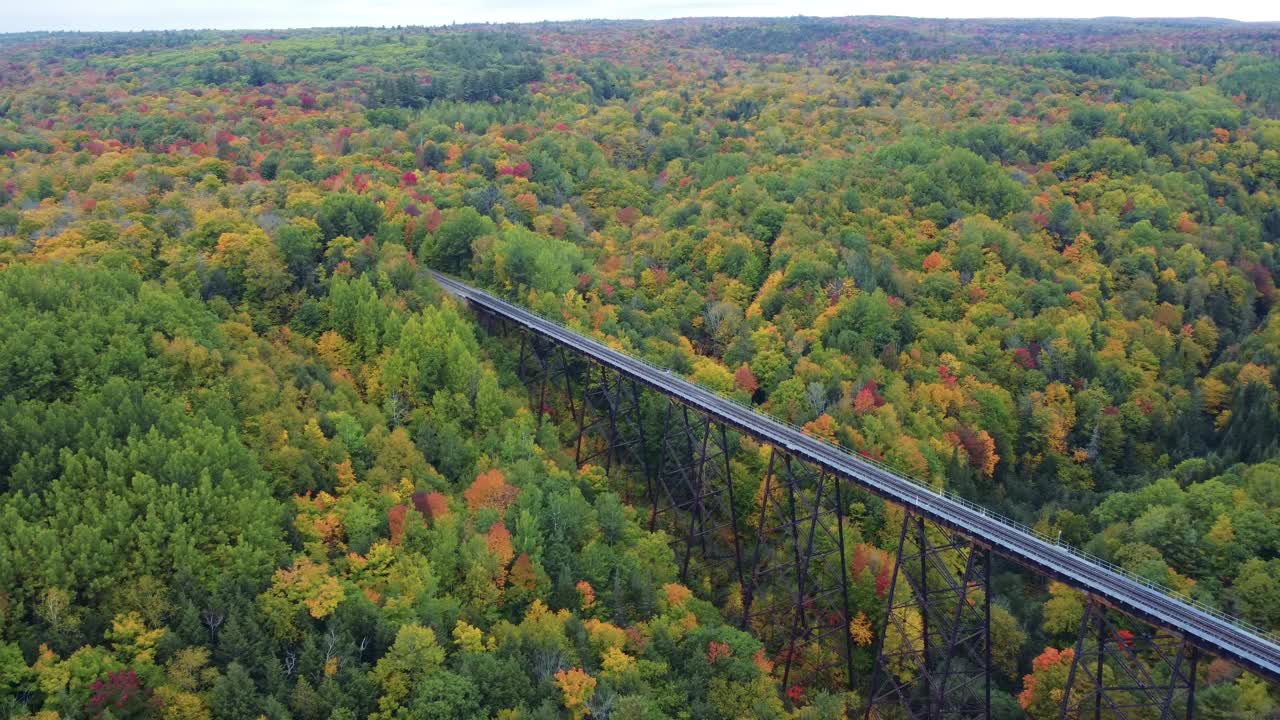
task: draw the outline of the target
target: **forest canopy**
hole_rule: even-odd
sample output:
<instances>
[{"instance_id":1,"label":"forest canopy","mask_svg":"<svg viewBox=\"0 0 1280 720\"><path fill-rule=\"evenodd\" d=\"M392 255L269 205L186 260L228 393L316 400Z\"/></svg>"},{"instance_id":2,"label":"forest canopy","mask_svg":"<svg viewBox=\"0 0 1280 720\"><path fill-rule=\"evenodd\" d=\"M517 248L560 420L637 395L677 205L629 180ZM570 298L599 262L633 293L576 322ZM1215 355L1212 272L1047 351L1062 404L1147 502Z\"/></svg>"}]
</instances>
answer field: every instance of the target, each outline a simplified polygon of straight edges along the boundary
<instances>
[{"instance_id":1,"label":"forest canopy","mask_svg":"<svg viewBox=\"0 0 1280 720\"><path fill-rule=\"evenodd\" d=\"M678 563L678 540L650 518L634 468L575 462L576 425L559 396L539 402L521 381L517 343L487 331L428 277L428 268L451 273L909 476L967 497L1140 576L1272 632L1280 631L1280 86L1275 26L1211 21L985 21L802 18L238 32L0 34L0 717L349 720L356 718L840 718L863 707L891 583L902 510L859 492L843 497L845 551L828 562L850 578L849 658L821 646L791 652L769 622L742 622L743 601L703 565ZM1062 585L998 564L991 585L996 718L1056 718L1085 598ZM1203 718L1270 717L1278 691L1223 661L1204 662L1198 699ZM769 449L736 437L730 473L743 526L763 513ZM835 679L849 661L853 690Z\"/></svg>"}]
</instances>

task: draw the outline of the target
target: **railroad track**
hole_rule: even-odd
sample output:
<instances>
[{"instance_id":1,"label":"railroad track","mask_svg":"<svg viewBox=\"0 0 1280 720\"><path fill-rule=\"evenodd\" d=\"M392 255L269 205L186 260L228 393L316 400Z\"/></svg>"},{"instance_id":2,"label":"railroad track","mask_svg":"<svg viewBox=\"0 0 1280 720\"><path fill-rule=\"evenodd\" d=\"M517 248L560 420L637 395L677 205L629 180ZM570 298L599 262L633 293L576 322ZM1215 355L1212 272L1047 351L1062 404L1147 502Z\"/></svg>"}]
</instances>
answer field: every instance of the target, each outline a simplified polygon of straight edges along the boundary
<instances>
[{"instance_id":1,"label":"railroad track","mask_svg":"<svg viewBox=\"0 0 1280 720\"><path fill-rule=\"evenodd\" d=\"M611 369L763 443L770 444L841 479L947 527L998 554L1037 573L1051 577L1102 600L1118 610L1180 636L1209 653L1224 657L1273 681L1280 680L1280 645L1260 631L1226 615L1172 595L1168 590L1128 574L1069 547L1044 539L1030 530L955 496L947 495L848 452L679 377L441 273L431 271L434 278L449 294Z\"/></svg>"}]
</instances>

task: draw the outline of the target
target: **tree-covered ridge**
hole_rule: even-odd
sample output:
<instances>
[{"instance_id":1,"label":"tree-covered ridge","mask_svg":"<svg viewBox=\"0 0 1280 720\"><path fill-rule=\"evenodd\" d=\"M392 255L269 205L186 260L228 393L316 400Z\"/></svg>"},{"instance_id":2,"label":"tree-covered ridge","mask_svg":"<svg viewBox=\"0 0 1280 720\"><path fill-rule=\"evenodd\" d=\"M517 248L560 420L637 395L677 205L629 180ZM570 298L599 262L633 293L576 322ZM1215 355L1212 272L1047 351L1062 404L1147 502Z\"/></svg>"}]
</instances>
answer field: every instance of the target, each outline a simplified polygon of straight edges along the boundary
<instances>
[{"instance_id":1,"label":"tree-covered ridge","mask_svg":"<svg viewBox=\"0 0 1280 720\"><path fill-rule=\"evenodd\" d=\"M925 21L884 19L552 24L479 28L5 37L0 46L0 366L0 698L13 711L90 717L124 693L146 701L133 712L200 717L679 716L834 716L846 699L802 662L798 692L779 700L770 679L770 628L726 629L736 607L705 578L677 587L670 551L594 468L576 469L553 423L538 423L513 375L513 351L480 333L422 277L424 265L458 274L923 480L951 489L1268 629L1280 629L1275 438L1280 437L1280 314L1274 302L1280 232L1280 129L1274 27L1223 23ZM1003 572L996 588L1001 717L1052 717L1081 604L1075 593ZM855 582L855 670L865 680L892 563L894 508L852 497L847 568ZM1256 680L1214 665L1201 708L1220 717L1268 715L1275 705ZM764 460L748 446L734 467L746 518L759 507Z\"/></svg>"},{"instance_id":2,"label":"tree-covered ridge","mask_svg":"<svg viewBox=\"0 0 1280 720\"><path fill-rule=\"evenodd\" d=\"M695 708L700 716L737 717L742 707L782 712L758 641L724 624L715 608L676 582L677 570L665 536L644 532L596 470L577 471L552 435L539 434L529 412L501 387L471 327L451 306L411 292L384 297L365 279L335 280L323 300L326 318L315 341L282 325L258 335L247 317L222 304L224 318L172 284L143 281L133 273L57 263L0 272L8 388L0 413L3 535L0 539L0 655L6 716L42 706L46 717L99 716L126 692L145 699L127 716L199 717L491 717L500 712L582 716L612 707L650 713ZM383 385L369 396L353 377L366 353L377 360Z\"/></svg>"}]
</instances>

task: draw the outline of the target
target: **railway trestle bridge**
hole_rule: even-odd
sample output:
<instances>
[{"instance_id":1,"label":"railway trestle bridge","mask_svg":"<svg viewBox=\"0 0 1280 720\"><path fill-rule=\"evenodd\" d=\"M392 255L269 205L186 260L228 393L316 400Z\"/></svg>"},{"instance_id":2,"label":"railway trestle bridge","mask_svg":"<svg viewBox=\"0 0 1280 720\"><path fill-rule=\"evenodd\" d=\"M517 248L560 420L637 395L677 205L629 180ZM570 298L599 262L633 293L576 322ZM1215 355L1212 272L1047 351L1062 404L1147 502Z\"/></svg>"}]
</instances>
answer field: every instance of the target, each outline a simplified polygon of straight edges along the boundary
<instances>
[{"instance_id":1,"label":"railway trestle bridge","mask_svg":"<svg viewBox=\"0 0 1280 720\"><path fill-rule=\"evenodd\" d=\"M866 718L935 720L991 717L992 657L990 581L994 557L1085 592L1087 599L1060 707L1062 718L1189 719L1194 715L1197 674L1208 655L1228 660L1272 682L1280 680L1280 644L1262 631L1055 541L956 496L943 493L448 276L431 273L446 292L469 305L490 329L520 334L518 368L536 409L555 397L577 426L576 461L601 466L610 474L621 462L643 475L643 498L628 498L648 511L650 527L666 529L673 537L682 579L687 580L693 564L716 569L716 579L735 596L736 623L769 636L783 689L790 688L798 671L854 688L847 515L854 492L869 492L902 509L898 546L886 592L887 608L878 631ZM731 454L746 440L769 448L766 473L757 497L744 498L732 478ZM646 432L641 402L646 393L664 401L659 433Z\"/></svg>"}]
</instances>

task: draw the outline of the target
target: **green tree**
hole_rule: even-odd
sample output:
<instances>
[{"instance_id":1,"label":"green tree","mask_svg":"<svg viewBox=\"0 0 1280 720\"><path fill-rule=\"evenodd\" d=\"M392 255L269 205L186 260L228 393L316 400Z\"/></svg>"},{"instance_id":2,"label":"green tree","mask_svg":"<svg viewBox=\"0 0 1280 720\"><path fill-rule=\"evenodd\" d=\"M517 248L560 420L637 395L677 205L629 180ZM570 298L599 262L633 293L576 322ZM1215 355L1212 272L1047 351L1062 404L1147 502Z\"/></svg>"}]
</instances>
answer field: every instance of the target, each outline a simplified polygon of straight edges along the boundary
<instances>
[{"instance_id":1,"label":"green tree","mask_svg":"<svg viewBox=\"0 0 1280 720\"><path fill-rule=\"evenodd\" d=\"M575 273L584 265L582 255L578 248L570 243L543 236L523 228L513 227L502 230L494 249L494 265L498 280L509 287L542 290L560 294L573 287L576 281Z\"/></svg>"},{"instance_id":2,"label":"green tree","mask_svg":"<svg viewBox=\"0 0 1280 720\"><path fill-rule=\"evenodd\" d=\"M445 272L460 274L469 270L475 241L482 237L493 235L496 231L494 223L487 217L483 216L470 206L447 211L439 227L433 236L424 241L423 253L434 267Z\"/></svg>"},{"instance_id":3,"label":"green tree","mask_svg":"<svg viewBox=\"0 0 1280 720\"><path fill-rule=\"evenodd\" d=\"M853 298L839 302L835 316L828 323L823 333L823 341L827 346L850 353L865 356L875 355L891 344L898 344L901 339L897 326L896 314L883 290L878 289L870 293L859 293Z\"/></svg>"},{"instance_id":4,"label":"green tree","mask_svg":"<svg viewBox=\"0 0 1280 720\"><path fill-rule=\"evenodd\" d=\"M338 193L326 196L321 203L315 219L325 241L341 236L347 236L358 240L376 234L383 220L383 209L368 196L346 193Z\"/></svg>"},{"instance_id":5,"label":"green tree","mask_svg":"<svg viewBox=\"0 0 1280 720\"><path fill-rule=\"evenodd\" d=\"M239 720L258 716L263 707L254 680L239 662L231 662L226 671L214 684L210 693L209 708L214 720Z\"/></svg>"}]
</instances>

